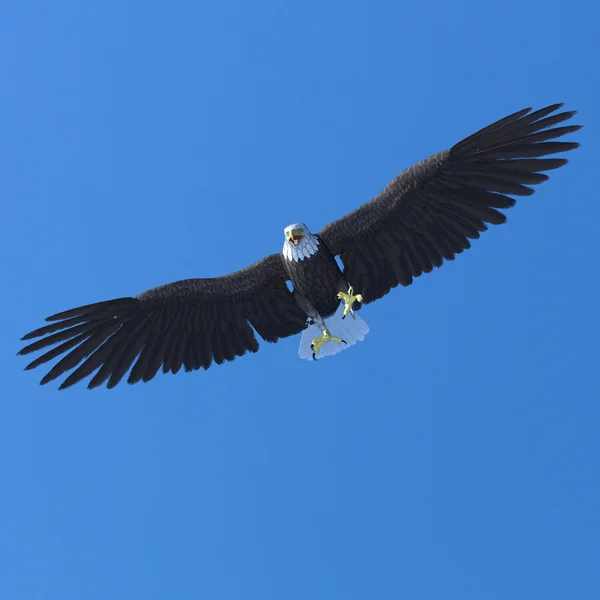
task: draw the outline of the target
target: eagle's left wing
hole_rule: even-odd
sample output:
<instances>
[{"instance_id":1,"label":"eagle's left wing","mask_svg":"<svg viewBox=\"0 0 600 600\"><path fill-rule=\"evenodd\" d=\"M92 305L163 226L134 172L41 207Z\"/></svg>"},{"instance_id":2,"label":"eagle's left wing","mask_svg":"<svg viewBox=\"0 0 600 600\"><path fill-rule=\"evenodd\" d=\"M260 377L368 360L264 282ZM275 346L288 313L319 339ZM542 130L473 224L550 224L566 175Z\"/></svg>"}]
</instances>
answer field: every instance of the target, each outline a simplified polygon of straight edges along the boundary
<instances>
[{"instance_id":1,"label":"eagle's left wing","mask_svg":"<svg viewBox=\"0 0 600 600\"><path fill-rule=\"evenodd\" d=\"M222 277L184 280L153 288L137 296L110 300L76 308L48 317L49 324L23 336L23 340L40 339L23 348L18 354L27 354L45 349L45 353L25 367L30 369L62 356L40 383L45 384L75 368L59 388L65 388L96 372L87 386L91 388L107 383L107 387L113 388L132 367L127 382L132 383L151 380L162 367L163 372L177 373L183 367L188 371L205 368L259 349L252 327L268 343L297 333L306 328L306 314L297 305L286 284L288 278L281 253L267 256L246 268Z\"/></svg>"},{"instance_id":2,"label":"eagle's left wing","mask_svg":"<svg viewBox=\"0 0 600 600\"><path fill-rule=\"evenodd\" d=\"M351 213L330 224L317 234L333 254L339 254L344 266L344 273L355 290L362 294L365 303L374 301L399 284L410 285L414 278L441 265L444 259L451 260L459 253L470 247L469 239L474 239L487 229L486 223L499 224L506 222L506 216L497 210L510 208L516 202L508 195L527 196L535 192L529 185L539 184L549 178L541 172L557 168L567 163L565 158L538 158L577 148L579 143L548 141L578 130L580 126L551 127L572 117L576 112L564 112L548 116L563 105L556 104L534 112L524 109L492 124L461 141L449 150L438 153L406 170L393 180L381 194Z\"/></svg>"}]
</instances>

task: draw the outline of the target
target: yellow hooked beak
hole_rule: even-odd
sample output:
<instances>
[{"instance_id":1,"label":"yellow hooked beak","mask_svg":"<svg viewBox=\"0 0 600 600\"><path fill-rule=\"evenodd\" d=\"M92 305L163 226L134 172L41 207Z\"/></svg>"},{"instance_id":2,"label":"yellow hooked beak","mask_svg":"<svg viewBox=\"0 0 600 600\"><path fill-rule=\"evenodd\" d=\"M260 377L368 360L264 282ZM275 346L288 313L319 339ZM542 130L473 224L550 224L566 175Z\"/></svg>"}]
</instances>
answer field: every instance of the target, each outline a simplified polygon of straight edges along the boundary
<instances>
[{"instance_id":1,"label":"yellow hooked beak","mask_svg":"<svg viewBox=\"0 0 600 600\"><path fill-rule=\"evenodd\" d=\"M303 236L303 229L293 229L295 230L290 230L285 233L287 241L297 246Z\"/></svg>"}]
</instances>

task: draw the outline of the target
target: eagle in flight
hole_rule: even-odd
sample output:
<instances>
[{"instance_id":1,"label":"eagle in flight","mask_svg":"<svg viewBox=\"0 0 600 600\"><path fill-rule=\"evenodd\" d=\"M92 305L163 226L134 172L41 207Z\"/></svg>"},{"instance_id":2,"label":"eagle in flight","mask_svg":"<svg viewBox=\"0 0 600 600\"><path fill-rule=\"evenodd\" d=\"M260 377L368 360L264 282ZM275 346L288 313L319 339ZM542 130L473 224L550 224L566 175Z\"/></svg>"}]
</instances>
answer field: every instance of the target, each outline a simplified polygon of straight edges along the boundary
<instances>
[{"instance_id":1,"label":"eagle in flight","mask_svg":"<svg viewBox=\"0 0 600 600\"><path fill-rule=\"evenodd\" d=\"M578 125L555 126L572 118L576 111L557 112L563 104L555 104L536 111L526 108L495 122L455 144L451 149L439 152L402 172L375 198L314 234L303 222L285 227L283 251L266 257L244 269L222 277L188 279L153 288L138 295L90 304L49 316L46 325L25 335L22 340L38 339L18 352L23 355L45 349L44 353L24 368L31 369L63 356L40 381L43 385L73 369L59 387L65 389L95 372L87 387L116 386L129 370L128 383L151 380L159 371L176 373L182 368L191 371L228 361L260 348L254 332L269 343L302 332L299 350L300 358L318 359L360 342L370 329L354 311L382 297L399 284L409 286L413 279L461 253L491 224L503 224L507 219L500 209L509 209L516 201L510 196L529 196L535 192L531 187L549 179L545 172L567 164L564 158L541 158L578 148L578 142L550 141L581 129Z\"/></svg>"}]
</instances>

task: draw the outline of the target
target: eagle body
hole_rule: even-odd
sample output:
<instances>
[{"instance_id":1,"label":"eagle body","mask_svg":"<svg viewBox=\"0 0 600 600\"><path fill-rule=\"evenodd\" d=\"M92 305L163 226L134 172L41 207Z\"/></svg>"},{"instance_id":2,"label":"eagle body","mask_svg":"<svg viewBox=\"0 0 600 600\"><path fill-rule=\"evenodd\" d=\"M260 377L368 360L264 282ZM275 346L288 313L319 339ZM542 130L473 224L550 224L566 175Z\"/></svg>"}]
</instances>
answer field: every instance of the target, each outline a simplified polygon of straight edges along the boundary
<instances>
[{"instance_id":1,"label":"eagle body","mask_svg":"<svg viewBox=\"0 0 600 600\"><path fill-rule=\"evenodd\" d=\"M302 359L316 359L317 351L320 357L335 354L363 340L369 329L367 324L351 310L354 300L344 306L340 305L340 299L347 295L348 283L338 265L334 255L323 240L310 232L305 223L296 223L285 228L284 233L286 239L281 254L290 281L293 287L293 298L297 305L308 317L307 328L302 333L298 354ZM344 322L347 312L351 312L353 318ZM319 346L315 352L315 342Z\"/></svg>"},{"instance_id":2,"label":"eagle body","mask_svg":"<svg viewBox=\"0 0 600 600\"><path fill-rule=\"evenodd\" d=\"M128 384L152 380L159 371L175 373L209 367L258 350L257 336L268 342L302 333L298 355L304 358L333 354L363 339L369 328L354 311L354 303L370 304L397 287L411 285L415 279L457 257L490 226L506 223L505 212L520 198L533 195L534 187L548 180L547 172L560 168L569 161L558 155L577 148L579 143L558 139L579 130L581 126L563 124L575 115L575 111L560 111L562 104L554 104L535 111L526 108L494 122L400 173L376 197L313 234L302 222L284 228L284 249L224 277L187 279L154 288L140 294L81 306L47 317L47 324L22 337L30 342L18 352L22 355L44 351L24 368L33 369L52 360L59 359L41 381L43 385L71 371L59 387L63 389L91 376L88 388L100 386L114 387L127 375ZM524 202L532 212L546 210L541 204Z\"/></svg>"},{"instance_id":3,"label":"eagle body","mask_svg":"<svg viewBox=\"0 0 600 600\"><path fill-rule=\"evenodd\" d=\"M296 247L290 247L290 242L286 240L282 253L283 261L294 291L294 296L298 304L305 309L309 317L313 317L311 309L324 318L331 316L337 310L339 303L337 293L346 289L348 285L343 285L344 277L334 257L322 240L310 233L306 225L300 223L287 227L286 231L291 228L293 232L303 230L304 234Z\"/></svg>"}]
</instances>

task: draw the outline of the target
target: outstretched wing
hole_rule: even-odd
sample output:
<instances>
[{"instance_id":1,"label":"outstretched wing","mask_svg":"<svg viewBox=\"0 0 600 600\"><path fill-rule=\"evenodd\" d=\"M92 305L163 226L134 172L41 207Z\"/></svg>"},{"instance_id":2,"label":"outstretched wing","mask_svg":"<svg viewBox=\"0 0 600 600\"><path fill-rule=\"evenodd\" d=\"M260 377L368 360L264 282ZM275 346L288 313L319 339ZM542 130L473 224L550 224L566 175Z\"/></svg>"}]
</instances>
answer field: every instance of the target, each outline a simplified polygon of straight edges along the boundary
<instances>
[{"instance_id":1,"label":"outstretched wing","mask_svg":"<svg viewBox=\"0 0 600 600\"><path fill-rule=\"evenodd\" d=\"M500 224L506 221L505 215L498 210L510 208L516 201L509 196L529 196L535 192L529 185L539 184L549 178L542 172L558 168L568 162L563 158L539 158L577 148L579 143L549 141L580 129L578 125L551 127L571 118L575 111L550 115L563 105L556 104L534 112L530 108L519 111L482 129L458 143L449 150L438 153L406 170L394 179L380 195L351 213L325 227L318 235L332 252L340 255L347 278L367 303L380 298L399 284L409 286L415 277L442 265L444 259L451 260L459 253L470 247L469 239L476 239L488 224Z\"/></svg>"},{"instance_id":2,"label":"outstretched wing","mask_svg":"<svg viewBox=\"0 0 600 600\"><path fill-rule=\"evenodd\" d=\"M28 365L25 369L32 369L57 357L65 355L40 382L45 385L74 367L78 368L62 382L61 389L71 386L98 369L87 387L94 388L108 380L107 387L112 388L121 380L135 361L127 381L131 383L151 380L161 367L164 372L177 373L183 365L186 371L209 368L213 361L218 364L249 352L256 352L259 346L250 324L264 340L271 342L298 333L306 327L307 316L296 304L286 284L287 274L280 254L273 254L240 271L220 278L183 280L149 290L135 297L123 298L87 305L60 313L47 318L52 323L23 336L23 340L43 337L22 349L18 354L28 354L61 343Z\"/></svg>"}]
</instances>

